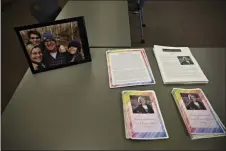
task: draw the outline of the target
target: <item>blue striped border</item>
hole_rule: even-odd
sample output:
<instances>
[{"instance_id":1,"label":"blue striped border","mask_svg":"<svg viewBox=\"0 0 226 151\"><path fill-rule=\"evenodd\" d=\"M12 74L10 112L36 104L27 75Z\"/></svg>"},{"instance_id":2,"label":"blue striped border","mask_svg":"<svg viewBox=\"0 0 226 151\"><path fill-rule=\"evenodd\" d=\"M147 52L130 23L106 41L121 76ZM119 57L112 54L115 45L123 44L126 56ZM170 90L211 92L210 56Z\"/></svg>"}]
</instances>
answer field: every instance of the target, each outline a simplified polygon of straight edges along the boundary
<instances>
[{"instance_id":1,"label":"blue striped border","mask_svg":"<svg viewBox=\"0 0 226 151\"><path fill-rule=\"evenodd\" d=\"M134 137L132 138L142 139L146 139L144 138L149 139L153 139L167 137L167 136L166 132L144 132L140 133L136 133Z\"/></svg>"}]
</instances>

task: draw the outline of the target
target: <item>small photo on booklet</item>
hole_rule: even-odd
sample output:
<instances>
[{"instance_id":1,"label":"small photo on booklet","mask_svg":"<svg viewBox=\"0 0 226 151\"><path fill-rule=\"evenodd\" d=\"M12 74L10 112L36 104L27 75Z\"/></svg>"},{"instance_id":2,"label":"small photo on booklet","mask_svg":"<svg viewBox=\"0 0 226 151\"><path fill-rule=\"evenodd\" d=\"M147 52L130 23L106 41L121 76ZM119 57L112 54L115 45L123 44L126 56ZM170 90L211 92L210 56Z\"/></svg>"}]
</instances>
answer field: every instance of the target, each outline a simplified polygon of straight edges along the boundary
<instances>
[{"instance_id":1,"label":"small photo on booklet","mask_svg":"<svg viewBox=\"0 0 226 151\"><path fill-rule=\"evenodd\" d=\"M133 113L138 114L147 114L154 113L154 112L153 108L151 104L150 97L148 96L141 96L131 95L130 98L131 106L132 104Z\"/></svg>"},{"instance_id":2,"label":"small photo on booklet","mask_svg":"<svg viewBox=\"0 0 226 151\"><path fill-rule=\"evenodd\" d=\"M181 65L193 65L194 64L190 57L188 56L179 56L177 57L179 60Z\"/></svg>"},{"instance_id":3,"label":"small photo on booklet","mask_svg":"<svg viewBox=\"0 0 226 151\"><path fill-rule=\"evenodd\" d=\"M204 104L200 98L198 94L194 93L181 93L181 96L185 105L187 110L206 110L206 108Z\"/></svg>"}]
</instances>

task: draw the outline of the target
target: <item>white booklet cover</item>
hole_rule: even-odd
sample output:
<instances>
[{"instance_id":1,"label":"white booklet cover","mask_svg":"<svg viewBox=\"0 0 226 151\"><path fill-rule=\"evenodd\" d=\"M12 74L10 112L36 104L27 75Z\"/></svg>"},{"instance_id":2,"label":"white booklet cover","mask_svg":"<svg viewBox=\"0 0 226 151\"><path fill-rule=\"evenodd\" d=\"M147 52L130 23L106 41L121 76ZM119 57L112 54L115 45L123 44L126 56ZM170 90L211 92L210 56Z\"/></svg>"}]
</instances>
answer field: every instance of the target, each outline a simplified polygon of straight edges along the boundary
<instances>
[{"instance_id":1,"label":"white booklet cover","mask_svg":"<svg viewBox=\"0 0 226 151\"><path fill-rule=\"evenodd\" d=\"M149 63L144 49L143 48L141 49L124 49L108 50L106 53L108 70L109 80L109 84L110 88L124 87L128 86L143 85L155 84L155 80Z\"/></svg>"},{"instance_id":2,"label":"white booklet cover","mask_svg":"<svg viewBox=\"0 0 226 151\"><path fill-rule=\"evenodd\" d=\"M158 64L163 81L164 84L173 84L178 83L176 84L203 83L208 83L208 79L207 78L203 72L195 58L193 56L189 48L187 47L172 47L155 45L154 46L153 50Z\"/></svg>"}]
</instances>

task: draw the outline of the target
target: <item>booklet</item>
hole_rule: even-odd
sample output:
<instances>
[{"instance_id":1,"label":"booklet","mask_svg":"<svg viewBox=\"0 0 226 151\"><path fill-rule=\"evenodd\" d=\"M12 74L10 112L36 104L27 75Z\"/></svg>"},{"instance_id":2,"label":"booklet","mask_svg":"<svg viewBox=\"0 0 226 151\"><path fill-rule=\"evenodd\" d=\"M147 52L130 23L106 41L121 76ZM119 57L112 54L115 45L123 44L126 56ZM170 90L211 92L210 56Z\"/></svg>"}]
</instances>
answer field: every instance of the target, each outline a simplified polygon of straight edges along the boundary
<instances>
[{"instance_id":1,"label":"booklet","mask_svg":"<svg viewBox=\"0 0 226 151\"><path fill-rule=\"evenodd\" d=\"M109 84L110 88L124 87L128 86L143 85L155 84L155 80L147 57L144 49L119 49L115 50L108 50L106 53L108 70L109 78Z\"/></svg>"},{"instance_id":2,"label":"booklet","mask_svg":"<svg viewBox=\"0 0 226 151\"><path fill-rule=\"evenodd\" d=\"M198 88L194 89L185 89L175 88L172 90L172 94L185 124L191 139L195 139L208 138L215 137L226 136L226 130L223 124L212 107L207 98L201 89Z\"/></svg>"},{"instance_id":3,"label":"booklet","mask_svg":"<svg viewBox=\"0 0 226 151\"><path fill-rule=\"evenodd\" d=\"M122 94L123 108L124 116L125 130L125 134L127 139L146 140L161 139L165 139L169 138L168 135L165 125L159 106L155 93L155 92L150 90L146 91L141 91L132 90L128 91L123 91Z\"/></svg>"},{"instance_id":4,"label":"booklet","mask_svg":"<svg viewBox=\"0 0 226 151\"><path fill-rule=\"evenodd\" d=\"M153 50L158 64L163 81L164 84L181 84L204 83L208 83L208 79L207 78L203 72L195 58L193 56L189 48L187 47L174 47L162 46L154 45L154 46Z\"/></svg>"}]
</instances>

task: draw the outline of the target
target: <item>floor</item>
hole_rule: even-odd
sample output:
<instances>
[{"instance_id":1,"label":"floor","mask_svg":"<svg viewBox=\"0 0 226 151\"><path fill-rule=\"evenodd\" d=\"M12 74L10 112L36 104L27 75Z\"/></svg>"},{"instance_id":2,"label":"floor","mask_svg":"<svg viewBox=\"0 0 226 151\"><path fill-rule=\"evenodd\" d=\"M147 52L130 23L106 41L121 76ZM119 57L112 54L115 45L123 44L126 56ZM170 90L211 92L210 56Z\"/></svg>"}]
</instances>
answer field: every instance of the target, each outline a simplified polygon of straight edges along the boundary
<instances>
[{"instance_id":1,"label":"floor","mask_svg":"<svg viewBox=\"0 0 226 151\"><path fill-rule=\"evenodd\" d=\"M148 47L152 46L155 44L161 45L178 46L201 47L226 47L226 1L214 0L151 0L147 0L144 7L144 20L147 26L144 30L144 35L146 42L143 46L140 43L140 39L139 20L138 16L132 14L130 15L131 37L133 45L138 47L142 46L143 47L147 46Z\"/></svg>"},{"instance_id":2,"label":"floor","mask_svg":"<svg viewBox=\"0 0 226 151\"><path fill-rule=\"evenodd\" d=\"M130 23L132 46L135 47L151 47L155 44L161 45L176 46L203 47L226 47L226 1L206 0L147 0L144 7L144 17L147 27L144 29L146 44L140 44L140 39L139 21L137 16L133 14L130 14ZM29 5L30 0L17 1L13 0L13 3L7 3L2 10L2 103L1 107L3 112L28 67L27 63L16 35L13 27L37 23L34 17L30 16ZM63 7L67 0L59 0L59 4Z\"/></svg>"}]
</instances>

